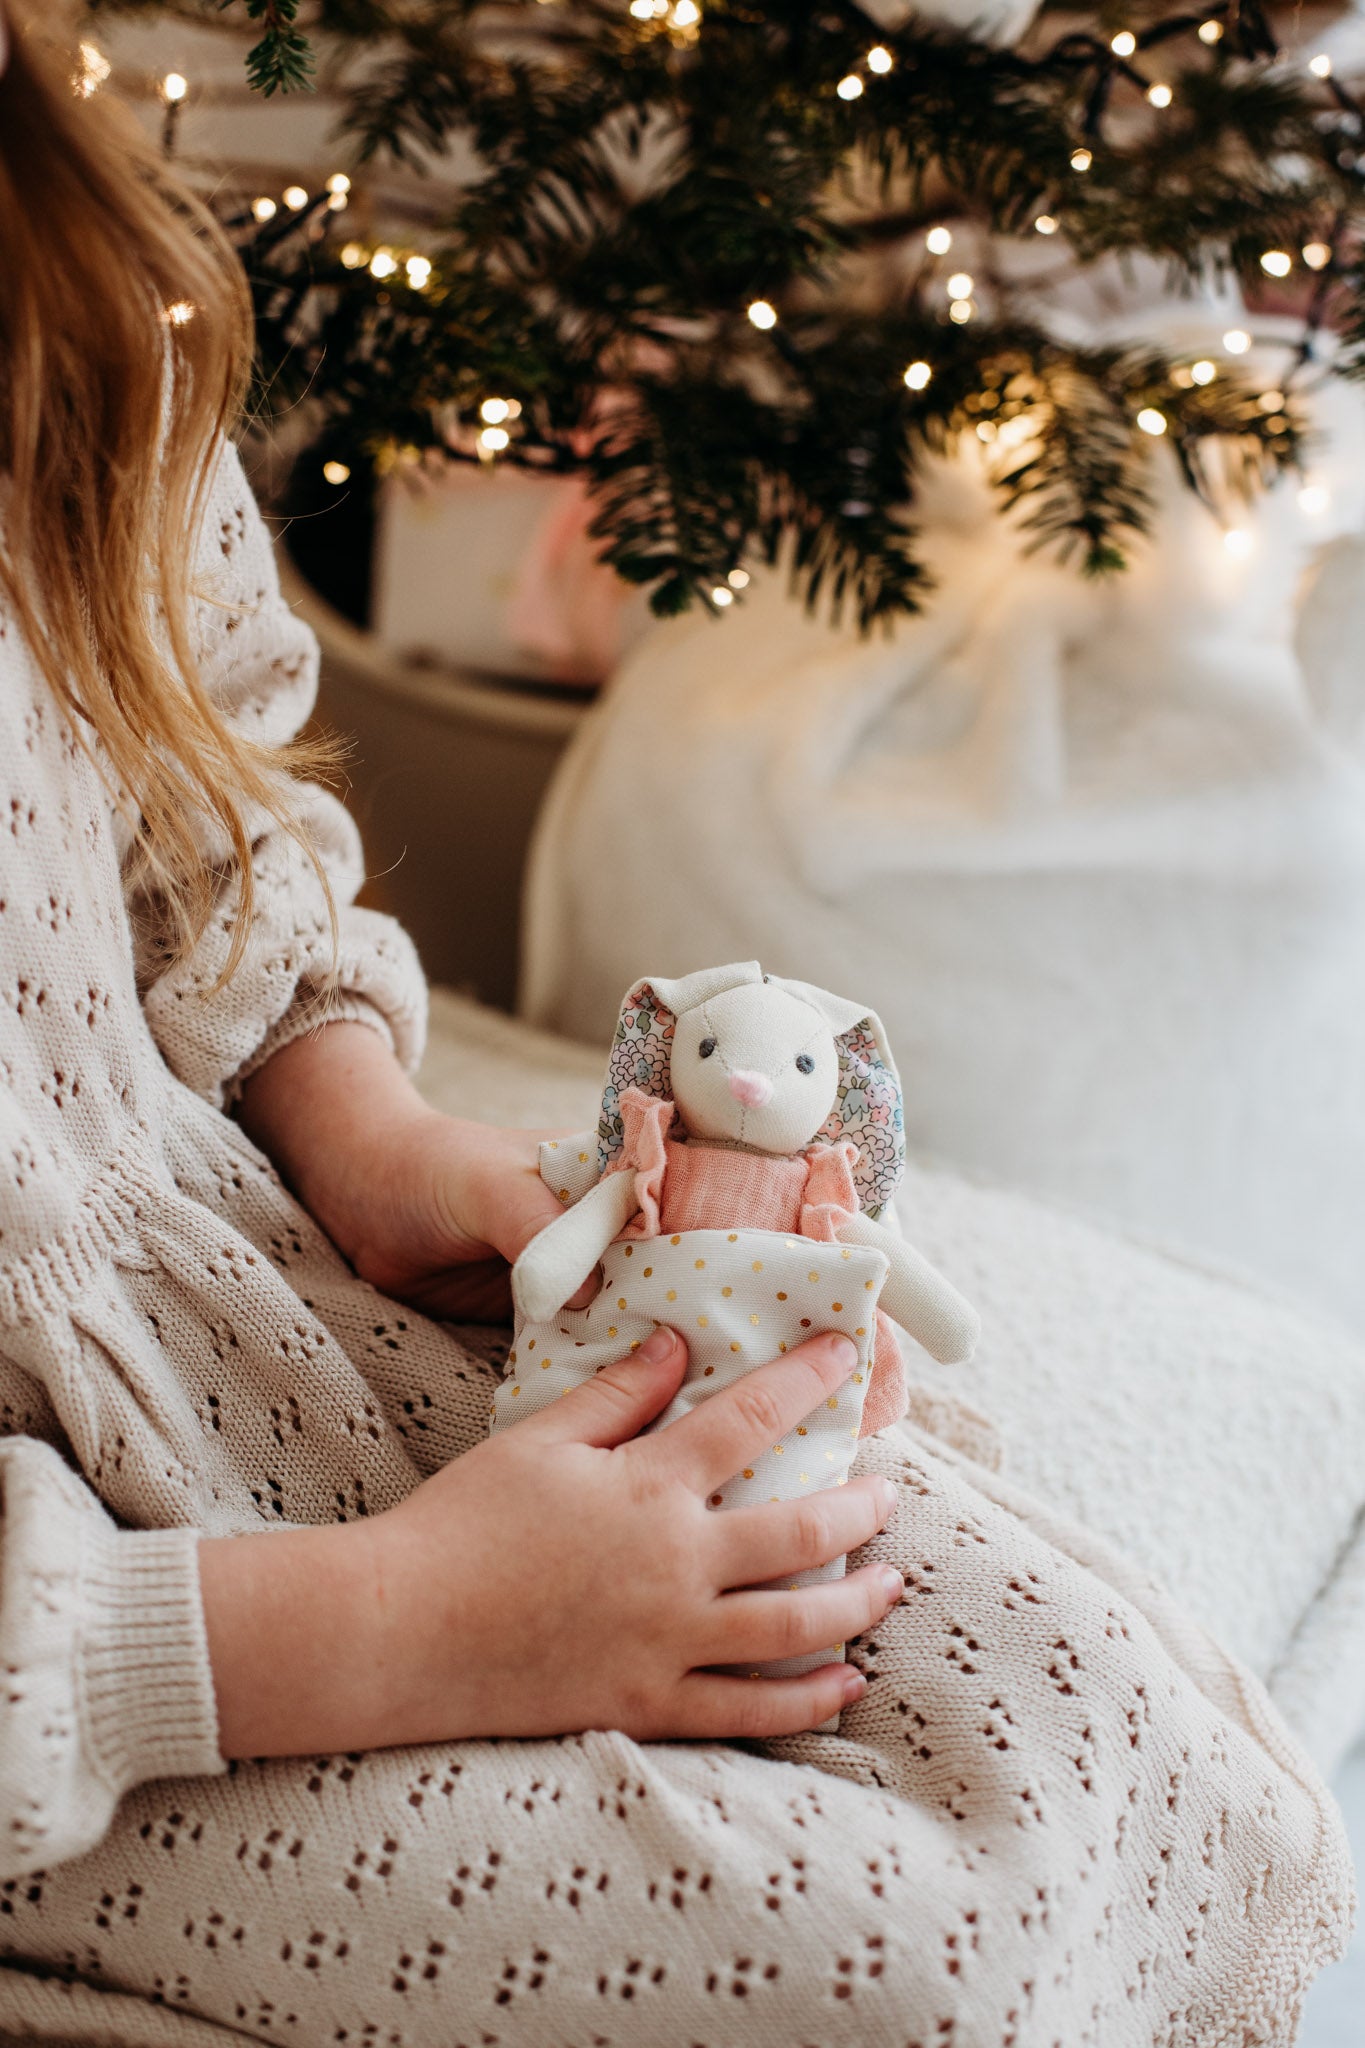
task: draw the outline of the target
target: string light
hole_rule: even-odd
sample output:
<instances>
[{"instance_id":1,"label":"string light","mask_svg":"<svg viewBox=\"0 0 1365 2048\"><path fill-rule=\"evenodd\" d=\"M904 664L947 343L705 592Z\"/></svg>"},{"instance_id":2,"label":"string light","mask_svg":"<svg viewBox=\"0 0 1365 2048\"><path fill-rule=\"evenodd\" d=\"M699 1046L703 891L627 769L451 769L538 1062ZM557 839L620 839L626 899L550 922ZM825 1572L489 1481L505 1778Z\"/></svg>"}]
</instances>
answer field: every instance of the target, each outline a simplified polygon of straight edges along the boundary
<instances>
[{"instance_id":1,"label":"string light","mask_svg":"<svg viewBox=\"0 0 1365 2048\"><path fill-rule=\"evenodd\" d=\"M364 248L359 243L351 242L343 246L340 252L340 260L343 266L349 269L355 269L363 266L367 260Z\"/></svg>"},{"instance_id":2,"label":"string light","mask_svg":"<svg viewBox=\"0 0 1365 2048\"><path fill-rule=\"evenodd\" d=\"M966 272L957 272L948 279L946 288L949 298L957 300L969 298L973 290L974 279Z\"/></svg>"},{"instance_id":3,"label":"string light","mask_svg":"<svg viewBox=\"0 0 1365 2048\"><path fill-rule=\"evenodd\" d=\"M760 298L750 303L747 310L747 316L752 324L761 330L767 331L776 326L778 318L776 310L768 300Z\"/></svg>"},{"instance_id":4,"label":"string light","mask_svg":"<svg viewBox=\"0 0 1365 2048\"><path fill-rule=\"evenodd\" d=\"M197 309L191 301L179 300L168 305L165 309L163 318L167 324L178 327L187 325L194 317Z\"/></svg>"},{"instance_id":5,"label":"string light","mask_svg":"<svg viewBox=\"0 0 1365 2048\"><path fill-rule=\"evenodd\" d=\"M334 486L343 484L350 478L351 470L347 464L339 460L332 459L323 463L323 475L326 481Z\"/></svg>"},{"instance_id":6,"label":"string light","mask_svg":"<svg viewBox=\"0 0 1365 2048\"><path fill-rule=\"evenodd\" d=\"M1307 484L1298 492L1298 504L1305 513L1311 516L1317 516L1326 512L1330 503L1330 494L1326 488L1320 484Z\"/></svg>"},{"instance_id":7,"label":"string light","mask_svg":"<svg viewBox=\"0 0 1365 2048\"><path fill-rule=\"evenodd\" d=\"M1200 41L1209 46L1215 45L1222 39L1224 32L1223 23L1213 19L1207 19L1199 27L1197 32Z\"/></svg>"},{"instance_id":8,"label":"string light","mask_svg":"<svg viewBox=\"0 0 1365 2048\"><path fill-rule=\"evenodd\" d=\"M633 18L644 21L652 19L654 12L653 0L631 0L629 11Z\"/></svg>"},{"instance_id":9,"label":"string light","mask_svg":"<svg viewBox=\"0 0 1365 2048\"><path fill-rule=\"evenodd\" d=\"M1214 381L1217 375L1217 366L1211 359L1201 359L1190 366L1190 375L1194 385L1205 386Z\"/></svg>"},{"instance_id":10,"label":"string light","mask_svg":"<svg viewBox=\"0 0 1365 2048\"><path fill-rule=\"evenodd\" d=\"M951 231L945 226L939 225L930 229L926 236L926 247L931 254L944 255L951 250L953 243Z\"/></svg>"},{"instance_id":11,"label":"string light","mask_svg":"<svg viewBox=\"0 0 1365 2048\"><path fill-rule=\"evenodd\" d=\"M351 187L351 180L347 174L339 172L328 176L325 182L325 189L333 195L350 193Z\"/></svg>"},{"instance_id":12,"label":"string light","mask_svg":"<svg viewBox=\"0 0 1365 2048\"><path fill-rule=\"evenodd\" d=\"M278 210L275 199L265 196L259 196L252 201L251 210L253 217L259 222L266 222L273 218Z\"/></svg>"},{"instance_id":13,"label":"string light","mask_svg":"<svg viewBox=\"0 0 1365 2048\"><path fill-rule=\"evenodd\" d=\"M1071 168L1078 173L1088 172L1093 162L1093 156L1090 150L1082 147L1075 150L1070 157Z\"/></svg>"},{"instance_id":14,"label":"string light","mask_svg":"<svg viewBox=\"0 0 1365 2048\"><path fill-rule=\"evenodd\" d=\"M1123 30L1113 36L1110 45L1112 52L1121 58L1131 57L1137 49L1137 38L1131 31Z\"/></svg>"},{"instance_id":15,"label":"string light","mask_svg":"<svg viewBox=\"0 0 1365 2048\"><path fill-rule=\"evenodd\" d=\"M1333 60L1327 52L1317 53L1309 62L1308 69L1313 76L1323 80L1331 77L1333 69Z\"/></svg>"},{"instance_id":16,"label":"string light","mask_svg":"<svg viewBox=\"0 0 1365 2048\"><path fill-rule=\"evenodd\" d=\"M1159 109L1165 109L1171 105L1173 98L1173 90L1167 83L1155 83L1148 88L1146 96L1150 104Z\"/></svg>"},{"instance_id":17,"label":"string light","mask_svg":"<svg viewBox=\"0 0 1365 2048\"><path fill-rule=\"evenodd\" d=\"M497 425L505 421L510 415L509 403L504 399L495 397L484 400L480 407L480 417L486 424Z\"/></svg>"},{"instance_id":18,"label":"string light","mask_svg":"<svg viewBox=\"0 0 1365 2048\"><path fill-rule=\"evenodd\" d=\"M1259 394L1257 404L1261 411L1268 415L1278 413L1284 409L1286 401L1284 393L1277 389L1270 389Z\"/></svg>"},{"instance_id":19,"label":"string light","mask_svg":"<svg viewBox=\"0 0 1365 2048\"><path fill-rule=\"evenodd\" d=\"M742 567L737 567L728 572L727 582L733 589L740 590L747 588L751 580L750 573Z\"/></svg>"},{"instance_id":20,"label":"string light","mask_svg":"<svg viewBox=\"0 0 1365 2048\"><path fill-rule=\"evenodd\" d=\"M398 267L397 260L389 250L381 248L374 253L369 264L370 273L377 279L385 279L393 275Z\"/></svg>"},{"instance_id":21,"label":"string light","mask_svg":"<svg viewBox=\"0 0 1365 2048\"><path fill-rule=\"evenodd\" d=\"M408 283L417 291L425 288L430 279L432 268L431 260L419 254L407 259L404 267Z\"/></svg>"},{"instance_id":22,"label":"string light","mask_svg":"<svg viewBox=\"0 0 1365 2048\"><path fill-rule=\"evenodd\" d=\"M973 302L969 299L963 298L953 300L949 307L949 317L956 324L967 324L971 319L975 310Z\"/></svg>"},{"instance_id":23,"label":"string light","mask_svg":"<svg viewBox=\"0 0 1365 2048\"><path fill-rule=\"evenodd\" d=\"M164 76L161 83L162 98L169 104L176 104L184 99L188 90L188 83L184 76L176 72L171 72Z\"/></svg>"},{"instance_id":24,"label":"string light","mask_svg":"<svg viewBox=\"0 0 1365 2048\"><path fill-rule=\"evenodd\" d=\"M285 204L290 210L295 212L303 210L308 202L308 194L304 187L297 185L286 186L282 196Z\"/></svg>"},{"instance_id":25,"label":"string light","mask_svg":"<svg viewBox=\"0 0 1365 2048\"><path fill-rule=\"evenodd\" d=\"M72 81L73 89L80 98L89 98L107 81L111 71L110 62L92 42L80 42L79 50L81 68Z\"/></svg>"},{"instance_id":26,"label":"string light","mask_svg":"<svg viewBox=\"0 0 1365 2048\"><path fill-rule=\"evenodd\" d=\"M840 80L836 88L838 96L845 101L852 101L862 96L865 89L862 79L855 74L849 74Z\"/></svg>"},{"instance_id":27,"label":"string light","mask_svg":"<svg viewBox=\"0 0 1365 2048\"><path fill-rule=\"evenodd\" d=\"M997 438L998 428L995 422L988 420L977 423L975 430L977 438L984 443L991 443Z\"/></svg>"},{"instance_id":28,"label":"string light","mask_svg":"<svg viewBox=\"0 0 1365 2048\"><path fill-rule=\"evenodd\" d=\"M1260 266L1268 275L1278 278L1286 277L1292 268L1292 258L1286 251L1274 249L1263 253L1260 258Z\"/></svg>"},{"instance_id":29,"label":"string light","mask_svg":"<svg viewBox=\"0 0 1365 2048\"><path fill-rule=\"evenodd\" d=\"M510 435L505 427L498 425L484 427L478 437L478 447L489 456L507 449L510 442Z\"/></svg>"},{"instance_id":30,"label":"string light","mask_svg":"<svg viewBox=\"0 0 1365 2048\"><path fill-rule=\"evenodd\" d=\"M734 600L734 592L725 585L719 585L712 588L710 595L712 603L722 609L733 604Z\"/></svg>"},{"instance_id":31,"label":"string light","mask_svg":"<svg viewBox=\"0 0 1365 2048\"><path fill-rule=\"evenodd\" d=\"M876 46L867 52L866 61L869 69L876 74L885 75L893 69L894 59L891 52L883 46Z\"/></svg>"},{"instance_id":32,"label":"string light","mask_svg":"<svg viewBox=\"0 0 1365 2048\"><path fill-rule=\"evenodd\" d=\"M1320 241L1313 241L1303 247L1301 252L1303 260L1307 266L1314 270L1322 270L1331 261L1333 252L1330 246Z\"/></svg>"},{"instance_id":33,"label":"string light","mask_svg":"<svg viewBox=\"0 0 1365 2048\"><path fill-rule=\"evenodd\" d=\"M1143 408L1137 415L1136 422L1139 429L1150 436L1157 437L1164 435L1167 431L1168 424L1165 414L1153 407Z\"/></svg>"},{"instance_id":34,"label":"string light","mask_svg":"<svg viewBox=\"0 0 1365 2048\"><path fill-rule=\"evenodd\" d=\"M1042 214L1035 219L1034 225L1036 232L1047 237L1056 232L1059 224L1055 217L1047 214Z\"/></svg>"},{"instance_id":35,"label":"string light","mask_svg":"<svg viewBox=\"0 0 1365 2048\"><path fill-rule=\"evenodd\" d=\"M922 360L916 360L905 369L903 380L906 386L913 391L920 391L926 388L930 382L933 374L930 364Z\"/></svg>"},{"instance_id":36,"label":"string light","mask_svg":"<svg viewBox=\"0 0 1365 2048\"><path fill-rule=\"evenodd\" d=\"M1252 553L1253 543L1251 532L1241 528L1235 528L1225 531L1223 538L1223 546L1227 553L1236 559L1244 559Z\"/></svg>"},{"instance_id":37,"label":"string light","mask_svg":"<svg viewBox=\"0 0 1365 2048\"><path fill-rule=\"evenodd\" d=\"M348 190L338 189L331 192L327 202L328 210L337 212L345 209L349 202Z\"/></svg>"},{"instance_id":38,"label":"string light","mask_svg":"<svg viewBox=\"0 0 1365 2048\"><path fill-rule=\"evenodd\" d=\"M671 18L673 26L681 28L692 28L699 24L701 17L701 10L694 0L677 0L677 4L673 7Z\"/></svg>"},{"instance_id":39,"label":"string light","mask_svg":"<svg viewBox=\"0 0 1365 2048\"><path fill-rule=\"evenodd\" d=\"M1231 355L1245 354L1251 347L1251 336L1243 329L1233 329L1224 333L1222 340L1223 347Z\"/></svg>"}]
</instances>

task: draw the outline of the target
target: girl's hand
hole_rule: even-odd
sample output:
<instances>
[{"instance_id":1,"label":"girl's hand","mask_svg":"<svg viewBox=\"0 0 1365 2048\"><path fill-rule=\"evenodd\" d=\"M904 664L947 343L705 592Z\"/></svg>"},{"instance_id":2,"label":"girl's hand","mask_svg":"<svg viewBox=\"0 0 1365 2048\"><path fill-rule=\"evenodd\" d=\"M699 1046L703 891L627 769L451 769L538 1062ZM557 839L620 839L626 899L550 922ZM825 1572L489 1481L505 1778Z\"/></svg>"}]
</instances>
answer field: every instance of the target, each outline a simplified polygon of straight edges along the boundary
<instances>
[{"instance_id":1,"label":"girl's hand","mask_svg":"<svg viewBox=\"0 0 1365 2048\"><path fill-rule=\"evenodd\" d=\"M423 1102L378 1034L360 1023L336 1023L288 1044L245 1084L239 1119L359 1274L383 1291L436 1316L500 1321L511 1314L507 1267L536 1233L563 1212L537 1171L539 1133L501 1129L440 1115ZM574 1298L573 1307L590 1298L590 1288Z\"/></svg>"},{"instance_id":2,"label":"girl's hand","mask_svg":"<svg viewBox=\"0 0 1365 2048\"><path fill-rule=\"evenodd\" d=\"M898 1572L870 1564L837 1581L792 1591L745 1590L856 1549L889 1521L896 1497L890 1481L869 1475L800 1500L714 1512L706 1504L713 1489L819 1405L849 1375L856 1356L848 1338L822 1336L742 1378L657 1434L637 1436L677 1391L687 1356L681 1338L660 1329L637 1354L444 1468L384 1516L342 1527L271 1532L200 1545L208 1633L219 1700L221 1745L226 1756L314 1753L483 1736L538 1736L613 1727L640 1739L773 1737L815 1727L861 1694L866 1682L849 1664L827 1665L797 1679L722 1676L709 1666L768 1661L838 1644L876 1624L905 1591Z\"/></svg>"}]
</instances>

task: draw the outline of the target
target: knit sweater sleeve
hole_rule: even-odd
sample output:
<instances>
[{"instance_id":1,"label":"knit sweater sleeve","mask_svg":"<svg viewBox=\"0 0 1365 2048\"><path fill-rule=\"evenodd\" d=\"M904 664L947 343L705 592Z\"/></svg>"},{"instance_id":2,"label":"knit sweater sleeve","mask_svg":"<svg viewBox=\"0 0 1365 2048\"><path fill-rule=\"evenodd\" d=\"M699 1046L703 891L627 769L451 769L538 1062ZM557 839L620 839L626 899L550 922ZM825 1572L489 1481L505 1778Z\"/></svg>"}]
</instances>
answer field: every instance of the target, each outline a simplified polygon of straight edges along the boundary
<instances>
[{"instance_id":1,"label":"knit sweater sleeve","mask_svg":"<svg viewBox=\"0 0 1365 2048\"><path fill-rule=\"evenodd\" d=\"M49 1445L29 1437L0 1441L0 1880L78 1856L100 1841L124 1792L151 1778L214 1775L226 1769L218 1749L216 1708L199 1591L196 1533L189 1529L120 1531L92 1492Z\"/></svg>"},{"instance_id":2,"label":"knit sweater sleeve","mask_svg":"<svg viewBox=\"0 0 1365 2048\"><path fill-rule=\"evenodd\" d=\"M395 921L353 903L364 875L359 836L343 805L316 784L295 787L295 805L318 862L265 812L252 817L255 915L245 957L229 982L206 1001L228 957L240 893L222 838L206 820L201 832L205 862L225 875L209 925L190 955L167 965L153 903L135 898L130 904L145 1012L162 1053L176 1075L217 1107L231 1102L244 1079L283 1045L327 1018L361 1021L381 1031L410 1071L420 1060L425 1030L425 985L413 946ZM317 691L316 639L281 595L271 542L234 448L223 445L196 554L197 624L203 677L232 726L255 739L276 746L295 736L311 713ZM335 950L331 916L318 866L327 879L338 920Z\"/></svg>"}]
</instances>

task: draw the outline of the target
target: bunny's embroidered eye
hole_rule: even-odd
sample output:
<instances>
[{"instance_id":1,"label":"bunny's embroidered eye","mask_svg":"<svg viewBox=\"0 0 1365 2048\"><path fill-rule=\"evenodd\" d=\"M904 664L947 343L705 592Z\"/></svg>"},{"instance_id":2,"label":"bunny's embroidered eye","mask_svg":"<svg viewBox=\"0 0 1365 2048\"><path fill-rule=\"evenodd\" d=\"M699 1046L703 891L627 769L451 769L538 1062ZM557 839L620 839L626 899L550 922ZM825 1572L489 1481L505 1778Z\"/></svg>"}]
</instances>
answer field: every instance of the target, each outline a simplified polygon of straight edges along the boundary
<instances>
[{"instance_id":1,"label":"bunny's embroidered eye","mask_svg":"<svg viewBox=\"0 0 1365 2048\"><path fill-rule=\"evenodd\" d=\"M717 1041L715 1037L709 1036L701 1041L698 1047L699 1058L709 1059L715 1052L717 1048Z\"/></svg>"},{"instance_id":2,"label":"bunny's embroidered eye","mask_svg":"<svg viewBox=\"0 0 1365 2048\"><path fill-rule=\"evenodd\" d=\"M809 1074L814 1071L815 1063L814 1059L809 1053L802 1053L796 1057L795 1064L799 1072L803 1074Z\"/></svg>"}]
</instances>

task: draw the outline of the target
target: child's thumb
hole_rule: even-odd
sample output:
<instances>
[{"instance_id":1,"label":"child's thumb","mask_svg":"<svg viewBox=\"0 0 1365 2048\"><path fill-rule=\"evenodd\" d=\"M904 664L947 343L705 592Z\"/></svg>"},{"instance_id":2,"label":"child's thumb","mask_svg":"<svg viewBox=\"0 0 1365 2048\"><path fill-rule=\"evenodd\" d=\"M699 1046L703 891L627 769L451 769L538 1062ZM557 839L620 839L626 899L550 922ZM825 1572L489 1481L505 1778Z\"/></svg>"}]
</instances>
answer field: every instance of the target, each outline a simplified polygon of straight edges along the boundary
<instances>
[{"instance_id":1,"label":"child's thumb","mask_svg":"<svg viewBox=\"0 0 1365 2048\"><path fill-rule=\"evenodd\" d=\"M688 1357L686 1344L675 1330L659 1325L636 1351L602 1368L594 1377L519 1426L538 1431L551 1441L578 1442L608 1449L635 1436L663 1410L680 1386Z\"/></svg>"}]
</instances>

